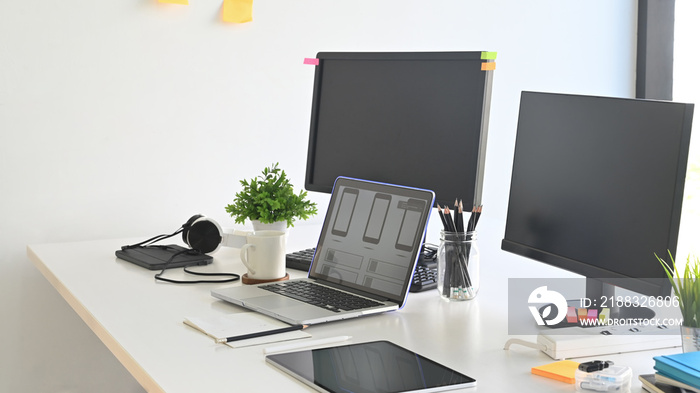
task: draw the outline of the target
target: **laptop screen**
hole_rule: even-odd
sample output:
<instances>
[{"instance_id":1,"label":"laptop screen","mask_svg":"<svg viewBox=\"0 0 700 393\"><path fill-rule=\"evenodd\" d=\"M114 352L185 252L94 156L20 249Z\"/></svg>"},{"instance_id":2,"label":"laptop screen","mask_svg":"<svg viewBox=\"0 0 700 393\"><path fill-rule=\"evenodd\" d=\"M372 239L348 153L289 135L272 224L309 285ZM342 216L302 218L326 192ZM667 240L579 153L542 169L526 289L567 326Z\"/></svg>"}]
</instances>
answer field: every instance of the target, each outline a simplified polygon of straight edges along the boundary
<instances>
[{"instance_id":1,"label":"laptop screen","mask_svg":"<svg viewBox=\"0 0 700 393\"><path fill-rule=\"evenodd\" d=\"M378 295L401 303L406 295L421 246L434 198L432 191L340 177L336 180L309 277L326 280Z\"/></svg>"}]
</instances>

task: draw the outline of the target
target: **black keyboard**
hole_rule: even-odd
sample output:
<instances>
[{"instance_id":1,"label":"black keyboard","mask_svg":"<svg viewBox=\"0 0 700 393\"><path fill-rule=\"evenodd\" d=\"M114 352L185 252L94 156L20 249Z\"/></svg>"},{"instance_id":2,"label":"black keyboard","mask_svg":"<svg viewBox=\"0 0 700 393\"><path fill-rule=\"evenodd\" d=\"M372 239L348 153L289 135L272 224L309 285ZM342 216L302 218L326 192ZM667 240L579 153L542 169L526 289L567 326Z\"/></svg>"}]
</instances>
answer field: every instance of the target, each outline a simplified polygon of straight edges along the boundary
<instances>
[{"instance_id":1,"label":"black keyboard","mask_svg":"<svg viewBox=\"0 0 700 393\"><path fill-rule=\"evenodd\" d=\"M427 264L421 263L417 265L409 291L414 293L437 288L437 267L435 262ZM286 254L286 267L294 269L308 272L316 248L311 248ZM434 258L435 251L428 249L428 251L424 251L424 258Z\"/></svg>"},{"instance_id":2,"label":"black keyboard","mask_svg":"<svg viewBox=\"0 0 700 393\"><path fill-rule=\"evenodd\" d=\"M419 292L423 291L437 288L437 266L428 266L420 264L416 266L413 279L409 291L412 292Z\"/></svg>"},{"instance_id":3,"label":"black keyboard","mask_svg":"<svg viewBox=\"0 0 700 393\"><path fill-rule=\"evenodd\" d=\"M308 248L308 249L286 254L286 267L298 270L307 271L309 270L315 250L315 248Z\"/></svg>"},{"instance_id":4,"label":"black keyboard","mask_svg":"<svg viewBox=\"0 0 700 393\"><path fill-rule=\"evenodd\" d=\"M306 281L291 281L278 283L262 285L260 288L317 306L326 309L336 312L363 309L382 305L382 303L369 299L358 296L332 288Z\"/></svg>"}]
</instances>

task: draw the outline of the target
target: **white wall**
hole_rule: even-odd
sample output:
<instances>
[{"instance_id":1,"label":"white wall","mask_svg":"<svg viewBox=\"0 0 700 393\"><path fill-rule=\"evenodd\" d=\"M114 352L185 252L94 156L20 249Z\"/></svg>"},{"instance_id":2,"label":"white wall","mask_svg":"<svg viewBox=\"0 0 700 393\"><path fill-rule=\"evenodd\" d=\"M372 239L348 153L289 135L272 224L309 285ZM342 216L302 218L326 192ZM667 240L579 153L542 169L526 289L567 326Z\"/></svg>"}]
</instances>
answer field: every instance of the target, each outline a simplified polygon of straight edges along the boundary
<instances>
[{"instance_id":1,"label":"white wall","mask_svg":"<svg viewBox=\"0 0 700 393\"><path fill-rule=\"evenodd\" d=\"M137 392L141 389L25 257L26 244L154 235L174 230L193 213L207 214L227 226L234 226L223 209L238 189L238 179L253 177L265 166L279 160L297 186L303 185L313 72L302 60L320 51L424 51L479 50L497 51L484 198L487 214L504 217L520 90L532 90L627 96L633 95L636 27L636 1L474 0L340 0L254 1L254 22L242 25L222 24L219 17L222 0L191 0L189 6L159 4L154 0L109 0L19 1L1 0L0 5L0 224L0 392ZM328 196L315 194L323 212Z\"/></svg>"}]
</instances>

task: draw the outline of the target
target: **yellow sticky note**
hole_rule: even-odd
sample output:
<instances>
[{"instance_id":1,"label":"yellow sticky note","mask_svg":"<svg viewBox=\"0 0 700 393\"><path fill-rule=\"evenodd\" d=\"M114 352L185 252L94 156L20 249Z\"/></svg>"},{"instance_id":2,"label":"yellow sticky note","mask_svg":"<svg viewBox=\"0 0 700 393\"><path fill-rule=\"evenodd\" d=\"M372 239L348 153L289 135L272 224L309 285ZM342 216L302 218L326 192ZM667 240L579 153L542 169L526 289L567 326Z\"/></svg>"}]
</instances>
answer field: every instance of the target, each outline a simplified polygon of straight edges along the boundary
<instances>
[{"instance_id":1,"label":"yellow sticky note","mask_svg":"<svg viewBox=\"0 0 700 393\"><path fill-rule=\"evenodd\" d=\"M244 23L252 21L252 14L253 0L224 0L222 11L222 18L224 22L237 23Z\"/></svg>"},{"instance_id":2,"label":"yellow sticky note","mask_svg":"<svg viewBox=\"0 0 700 393\"><path fill-rule=\"evenodd\" d=\"M184 5L188 5L188 0L157 0L161 3L176 4Z\"/></svg>"}]
</instances>

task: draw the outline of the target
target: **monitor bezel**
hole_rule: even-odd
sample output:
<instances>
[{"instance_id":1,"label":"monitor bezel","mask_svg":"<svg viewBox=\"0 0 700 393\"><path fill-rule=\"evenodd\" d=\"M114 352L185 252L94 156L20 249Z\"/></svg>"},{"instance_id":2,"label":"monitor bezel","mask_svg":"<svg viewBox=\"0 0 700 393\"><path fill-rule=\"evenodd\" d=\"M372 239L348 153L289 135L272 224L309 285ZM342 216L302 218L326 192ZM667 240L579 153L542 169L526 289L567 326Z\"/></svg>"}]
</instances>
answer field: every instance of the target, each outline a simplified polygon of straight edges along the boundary
<instances>
[{"instance_id":1,"label":"monitor bezel","mask_svg":"<svg viewBox=\"0 0 700 393\"><path fill-rule=\"evenodd\" d=\"M318 134L319 110L323 82L324 64L325 60L342 60L347 61L366 60L389 61L431 60L444 61L472 61L482 63L494 62L493 56L485 56L486 51L451 51L447 52L317 52L318 63L315 68L315 73L312 100L311 116L305 177L305 189L310 191L329 193L333 190L333 183L322 184L314 180L314 169L316 165L316 139ZM465 206L477 206L482 204L483 184L491 98L493 69L486 70L482 69L484 86L478 151L476 161L476 170L475 184L469 188L473 189L472 201L466 199L470 196L448 195L440 195L439 190L434 190L436 194L435 204L450 205L454 202L454 197L463 197ZM368 178L367 180L393 183L397 183L388 177L382 179ZM427 185L417 184L404 184L407 186L433 189ZM339 172L338 176L358 177Z\"/></svg>"}]
</instances>

